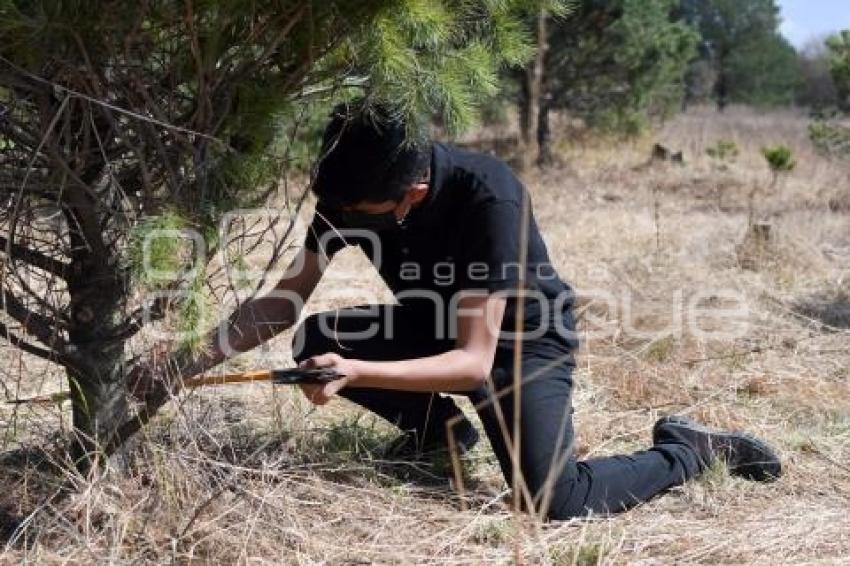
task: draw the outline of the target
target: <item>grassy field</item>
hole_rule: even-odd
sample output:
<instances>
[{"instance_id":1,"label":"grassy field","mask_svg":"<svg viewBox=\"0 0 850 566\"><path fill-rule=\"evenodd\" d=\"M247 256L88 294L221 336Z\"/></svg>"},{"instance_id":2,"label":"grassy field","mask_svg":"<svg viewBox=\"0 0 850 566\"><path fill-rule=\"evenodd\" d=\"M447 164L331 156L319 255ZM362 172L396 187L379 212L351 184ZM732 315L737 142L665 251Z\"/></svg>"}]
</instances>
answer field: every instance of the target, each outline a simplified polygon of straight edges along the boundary
<instances>
[{"instance_id":1,"label":"grassy field","mask_svg":"<svg viewBox=\"0 0 850 566\"><path fill-rule=\"evenodd\" d=\"M397 433L342 400L316 411L292 390L270 390L262 385L198 390L156 421L129 456L130 474L109 474L92 483L80 482L78 494L40 507L56 480L36 446L52 447L68 416L51 407L0 409L4 442L0 456L0 529L6 542L0 562L67 563L117 562L186 563L508 563L518 558L530 564L709 563L848 563L850 553L850 167L817 157L807 138L808 119L791 113L759 114L736 108L723 115L695 109L642 142L618 145L578 136L557 143L561 164L527 179L538 218L554 262L584 297L579 310L583 340L575 397L579 453L587 457L647 448L653 422L661 414L684 413L714 425L751 431L779 448L787 474L777 483L762 486L729 477L721 468L617 518L542 524L512 515L505 501L506 489L486 441L463 461L464 498L451 488L447 463L384 462L379 455ZM390 298L364 258L348 250L335 261L309 306L310 312ZM39 376L28 393L56 389L58 378L41 364L4 348L6 370ZM792 147L799 164L773 187L759 148L779 143ZM704 152L722 139L735 141L741 151L736 161L722 167ZM686 164L648 163L653 142L684 151ZM771 225L769 239L748 238L749 196L753 189L753 219ZM291 337L283 335L268 350L286 361ZM237 363L253 367L259 354L251 352Z\"/></svg>"}]
</instances>

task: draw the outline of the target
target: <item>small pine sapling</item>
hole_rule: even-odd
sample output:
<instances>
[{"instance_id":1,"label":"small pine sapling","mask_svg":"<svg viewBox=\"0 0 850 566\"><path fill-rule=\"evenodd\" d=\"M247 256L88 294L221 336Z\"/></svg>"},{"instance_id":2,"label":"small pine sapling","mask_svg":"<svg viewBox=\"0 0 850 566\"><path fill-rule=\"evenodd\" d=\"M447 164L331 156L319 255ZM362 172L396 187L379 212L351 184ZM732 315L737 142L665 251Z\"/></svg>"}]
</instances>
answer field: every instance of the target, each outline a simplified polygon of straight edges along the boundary
<instances>
[{"instance_id":1,"label":"small pine sapling","mask_svg":"<svg viewBox=\"0 0 850 566\"><path fill-rule=\"evenodd\" d=\"M755 198L760 189L757 183L750 192L749 201L748 229L744 242L738 249L739 260L742 266L747 269L757 269L763 262L769 249L772 232L772 227L770 223L765 221L755 222ZM796 166L792 150L786 146L780 145L764 147L760 150L771 171L771 180L769 188L772 192L776 188L783 176L794 170Z\"/></svg>"},{"instance_id":2,"label":"small pine sapling","mask_svg":"<svg viewBox=\"0 0 850 566\"><path fill-rule=\"evenodd\" d=\"M737 145L734 141L728 140L719 140L716 144L706 149L706 153L713 161L718 170L725 171L729 170L729 165L735 162L740 153Z\"/></svg>"},{"instance_id":3,"label":"small pine sapling","mask_svg":"<svg viewBox=\"0 0 850 566\"><path fill-rule=\"evenodd\" d=\"M793 157L793 153L791 149L783 145L762 148L762 154L767 162L772 174L771 189L775 188L781 176L792 171L796 166L796 162Z\"/></svg>"},{"instance_id":4,"label":"small pine sapling","mask_svg":"<svg viewBox=\"0 0 850 566\"><path fill-rule=\"evenodd\" d=\"M761 152L769 167L771 174L771 180L769 188L772 192L777 186L782 176L793 170L796 166L792 150L786 146L781 145L763 147ZM759 191L760 185L756 184L751 191L749 195L749 208L748 225L752 226L754 220L755 208L755 199Z\"/></svg>"}]
</instances>

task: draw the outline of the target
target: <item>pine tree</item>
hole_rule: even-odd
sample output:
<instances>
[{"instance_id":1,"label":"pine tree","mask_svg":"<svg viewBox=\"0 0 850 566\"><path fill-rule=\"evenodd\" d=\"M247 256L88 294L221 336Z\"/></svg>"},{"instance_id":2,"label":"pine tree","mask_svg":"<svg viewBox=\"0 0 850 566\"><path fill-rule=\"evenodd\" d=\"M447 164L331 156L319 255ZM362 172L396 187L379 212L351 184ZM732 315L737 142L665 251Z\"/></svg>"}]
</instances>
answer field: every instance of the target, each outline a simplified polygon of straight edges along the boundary
<instances>
[{"instance_id":1,"label":"pine tree","mask_svg":"<svg viewBox=\"0 0 850 566\"><path fill-rule=\"evenodd\" d=\"M0 212L2 308L0 335L27 354L48 360L67 373L77 437L74 454L86 466L95 454L114 450L168 399L162 395L137 408L125 396L127 379L159 354L179 369L198 346L188 339L163 352L161 346L138 353L130 349L141 330L172 320L185 329L205 324L204 306L210 304L210 261L233 241L221 241L216 226L228 209L257 205L280 190L280 178L292 167L300 117L357 94L368 104L382 101L409 118L415 135L435 111L456 131L474 121L478 104L496 91L498 74L504 66L525 63L532 51L520 14L538 10L542 3L529 0L428 1L424 0L156 0L149 2L119 2L103 0L0 0L0 197L7 204ZM150 234L191 229L202 242L150 238ZM146 289L160 292L156 301L144 302ZM191 246L205 247L208 252L199 261ZM272 264L286 246L277 241ZM247 227L234 239L245 242Z\"/></svg>"},{"instance_id":2,"label":"pine tree","mask_svg":"<svg viewBox=\"0 0 850 566\"><path fill-rule=\"evenodd\" d=\"M850 111L850 30L845 30L827 39L827 45L829 52L829 60L830 68L836 90L840 108L845 111Z\"/></svg>"},{"instance_id":3,"label":"pine tree","mask_svg":"<svg viewBox=\"0 0 850 566\"><path fill-rule=\"evenodd\" d=\"M810 137L817 150L825 156L850 162L850 129L844 119L846 115L839 111L831 115L826 113L810 126ZM826 42L827 51L826 55L833 82L835 96L839 109L845 112L850 111L850 30L845 30L828 38ZM835 201L835 207L844 206L843 202ZM846 202L846 194L842 199Z\"/></svg>"},{"instance_id":4,"label":"pine tree","mask_svg":"<svg viewBox=\"0 0 850 566\"><path fill-rule=\"evenodd\" d=\"M670 17L676 0L582 0L567 16L553 19L548 27L548 47L543 65L539 120L535 123L545 159L548 127L547 115L550 109L563 109L575 116L584 118L593 126L616 132L636 132L646 124L650 117L662 115L677 105L683 95L683 75L694 52L697 36L688 26ZM527 97L523 97L522 104L526 104Z\"/></svg>"},{"instance_id":5,"label":"pine tree","mask_svg":"<svg viewBox=\"0 0 850 566\"><path fill-rule=\"evenodd\" d=\"M835 83L831 73L831 54L824 39L810 41L799 53L802 82L797 99L798 103L819 112L825 111L838 105L838 96Z\"/></svg>"},{"instance_id":6,"label":"pine tree","mask_svg":"<svg viewBox=\"0 0 850 566\"><path fill-rule=\"evenodd\" d=\"M775 0L682 0L679 11L684 18L698 28L701 35L700 61L709 63L715 74L714 89L714 99L721 110L731 103L737 102L761 105L793 103L795 92L800 82L800 71L795 50L779 32L780 12Z\"/></svg>"}]
</instances>

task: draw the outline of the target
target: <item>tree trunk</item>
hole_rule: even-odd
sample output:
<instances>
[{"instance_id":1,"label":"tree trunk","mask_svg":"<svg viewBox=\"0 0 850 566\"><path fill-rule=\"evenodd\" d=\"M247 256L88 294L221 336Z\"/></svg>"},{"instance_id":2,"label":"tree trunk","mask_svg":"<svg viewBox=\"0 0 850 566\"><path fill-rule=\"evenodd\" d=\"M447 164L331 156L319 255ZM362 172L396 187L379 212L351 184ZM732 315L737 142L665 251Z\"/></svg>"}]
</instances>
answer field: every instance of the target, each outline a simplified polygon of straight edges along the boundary
<instances>
[{"instance_id":1,"label":"tree trunk","mask_svg":"<svg viewBox=\"0 0 850 566\"><path fill-rule=\"evenodd\" d=\"M545 10L541 10L537 17L537 51L531 66L526 69L522 87L523 95L520 107L520 126L521 132L520 145L521 165L524 170L528 170L532 165L538 162L540 150L536 137L538 118L544 73L545 57L547 46L547 14Z\"/></svg>"},{"instance_id":2,"label":"tree trunk","mask_svg":"<svg viewBox=\"0 0 850 566\"><path fill-rule=\"evenodd\" d=\"M73 407L72 412L75 438L71 442L70 453L78 470L85 473L105 460L103 449L108 441L128 417L129 412L123 383L120 377L122 375L120 362L109 356L104 356L95 363L98 367L85 375L73 375L69 372L68 378L71 385Z\"/></svg>"},{"instance_id":3,"label":"tree trunk","mask_svg":"<svg viewBox=\"0 0 850 566\"><path fill-rule=\"evenodd\" d=\"M724 112L729 103L729 88L725 56L721 56L718 60L718 75L715 90L717 101L717 106L720 113Z\"/></svg>"},{"instance_id":4,"label":"tree trunk","mask_svg":"<svg viewBox=\"0 0 850 566\"><path fill-rule=\"evenodd\" d=\"M72 307L72 330L69 334L70 343L76 350L77 358L82 360L81 367L68 371L68 376L73 405L73 423L76 435L72 443L71 453L79 469L85 472L101 459L104 445L129 415L124 380L124 341L115 339L116 325L125 298L117 275L102 267L79 280L69 282Z\"/></svg>"},{"instance_id":5,"label":"tree trunk","mask_svg":"<svg viewBox=\"0 0 850 566\"><path fill-rule=\"evenodd\" d=\"M538 149L537 164L542 167L553 162L553 155L551 149L551 132L549 119L549 115L551 107L551 96L547 93L540 97L537 125L537 143Z\"/></svg>"},{"instance_id":6,"label":"tree trunk","mask_svg":"<svg viewBox=\"0 0 850 566\"><path fill-rule=\"evenodd\" d=\"M525 152L530 151L529 147L532 134L533 123L530 118L532 114L532 109L531 95L529 90L528 71L523 69L520 81L520 91L518 103L518 121L519 131L517 164L520 168L525 167L526 163Z\"/></svg>"},{"instance_id":7,"label":"tree trunk","mask_svg":"<svg viewBox=\"0 0 850 566\"><path fill-rule=\"evenodd\" d=\"M72 248L71 274L67 281L70 304L70 320L68 339L77 362L67 373L73 405L72 411L75 434L70 451L79 470L87 471L102 460L104 447L116 430L129 416L125 384L124 350L125 340L119 337L118 328L127 299L129 287L125 270L120 266L112 250L103 244L97 205L86 194L76 188L69 189L69 203L65 206ZM99 168L93 167L87 181L97 178Z\"/></svg>"}]
</instances>

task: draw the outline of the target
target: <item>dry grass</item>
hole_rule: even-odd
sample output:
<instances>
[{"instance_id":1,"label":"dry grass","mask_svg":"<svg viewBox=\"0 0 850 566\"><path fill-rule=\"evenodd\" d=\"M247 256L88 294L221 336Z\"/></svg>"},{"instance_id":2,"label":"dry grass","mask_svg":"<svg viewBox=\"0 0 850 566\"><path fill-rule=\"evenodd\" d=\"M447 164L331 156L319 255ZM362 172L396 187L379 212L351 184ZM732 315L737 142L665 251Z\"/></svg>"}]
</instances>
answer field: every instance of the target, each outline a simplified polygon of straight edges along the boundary
<instances>
[{"instance_id":1,"label":"dry grass","mask_svg":"<svg viewBox=\"0 0 850 566\"><path fill-rule=\"evenodd\" d=\"M788 474L774 485L757 485L730 478L721 469L617 518L543 525L515 522L503 500L505 488L488 446L479 446L465 462L467 508L453 495L444 465L380 461L378 453L394 436L393 430L341 401L324 410L313 410L294 392L254 386L196 391L152 427L130 456L129 473L105 475L64 500L39 507L61 477L49 463L51 453L30 448L48 445L60 419L55 409L37 408L0 412L4 441L1 463L0 530L8 542L0 561L47 563L135 562L290 563L510 563L517 548L527 563L577 564L616 563L846 563L850 558L850 321L850 208L829 205L850 200L850 168L818 158L806 139L806 119L793 114L763 114L737 109L722 116L698 109L673 121L652 140L612 148L586 141L560 146L566 165L529 180L540 224L561 273L587 294L612 293L615 303L585 300L583 329L586 336L575 395L579 451L590 456L645 448L656 416L673 411L691 414L711 424L746 429L767 439L780 449ZM704 339L676 328L676 296L686 301L707 288L734 290L746 299L748 329L736 338ZM792 146L801 165L773 191L757 199L757 215L772 224L772 240L752 270L741 269L739 252L747 227L747 195L756 184L766 190L769 176L758 149L774 142ZM309 310L387 299L388 295L360 256L348 254L335 262ZM654 139L685 152L687 165L642 167ZM703 153L719 139L733 139L742 149L738 162L722 172ZM8 366L46 377L38 386L52 389L57 379L35 361L7 351ZM272 346L284 359L288 356L289 336L282 336ZM728 322L702 321L716 330ZM251 366L253 354L238 363Z\"/></svg>"}]
</instances>

